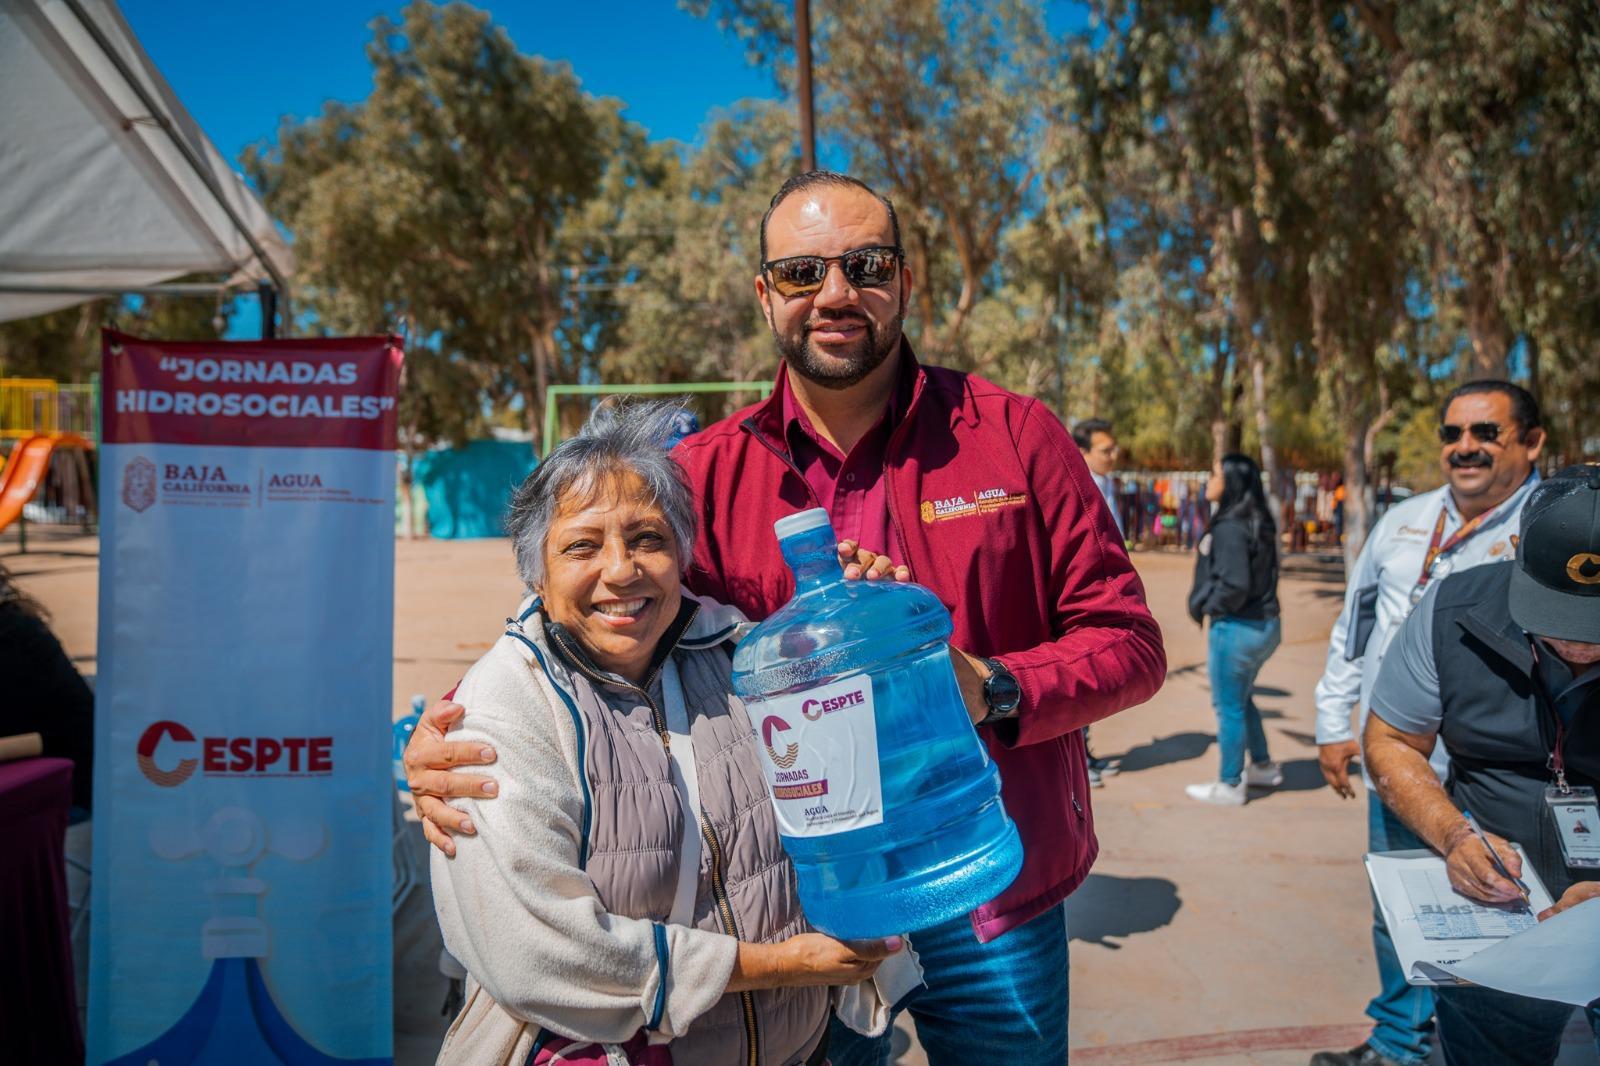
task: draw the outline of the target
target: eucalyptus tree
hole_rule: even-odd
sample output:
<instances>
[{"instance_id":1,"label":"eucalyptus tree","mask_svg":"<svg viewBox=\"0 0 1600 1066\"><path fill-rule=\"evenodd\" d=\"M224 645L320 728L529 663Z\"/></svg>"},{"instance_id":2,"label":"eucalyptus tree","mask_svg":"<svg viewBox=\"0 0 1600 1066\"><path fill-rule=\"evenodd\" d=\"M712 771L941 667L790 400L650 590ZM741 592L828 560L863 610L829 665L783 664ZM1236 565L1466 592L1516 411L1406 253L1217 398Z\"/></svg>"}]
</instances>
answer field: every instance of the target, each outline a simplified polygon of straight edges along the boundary
<instances>
[{"instance_id":1,"label":"eucalyptus tree","mask_svg":"<svg viewBox=\"0 0 1600 1066\"><path fill-rule=\"evenodd\" d=\"M813 71L823 155L843 156L852 170L895 198L909 265L918 281L914 316L920 349L960 361L964 326L990 284L1007 229L1037 205L1036 190L1042 160L1053 155L1051 142L1072 132L1048 83L1061 69L1059 45L1048 30L1042 6L1029 0L906 0L893 4L818 4L812 13ZM770 64L784 86L791 84L794 31L788 0L686 0L689 10L711 16L748 45L755 61Z\"/></svg>"},{"instance_id":2,"label":"eucalyptus tree","mask_svg":"<svg viewBox=\"0 0 1600 1066\"><path fill-rule=\"evenodd\" d=\"M582 376L618 319L614 302L592 291L586 243L568 232L607 188L608 176L621 167L642 183L651 177L637 168L640 131L620 117L620 103L590 97L567 66L524 54L486 12L461 4L442 6L419 2L408 5L399 21L377 17L367 52L375 80L372 95L357 105L333 106L311 121L284 124L275 146L259 147L245 160L272 210L292 230L308 314L320 329L373 331L405 324L424 347L465 369L449 380L477 383L478 396L461 398L463 408L516 405L537 437L549 384Z\"/></svg>"}]
</instances>

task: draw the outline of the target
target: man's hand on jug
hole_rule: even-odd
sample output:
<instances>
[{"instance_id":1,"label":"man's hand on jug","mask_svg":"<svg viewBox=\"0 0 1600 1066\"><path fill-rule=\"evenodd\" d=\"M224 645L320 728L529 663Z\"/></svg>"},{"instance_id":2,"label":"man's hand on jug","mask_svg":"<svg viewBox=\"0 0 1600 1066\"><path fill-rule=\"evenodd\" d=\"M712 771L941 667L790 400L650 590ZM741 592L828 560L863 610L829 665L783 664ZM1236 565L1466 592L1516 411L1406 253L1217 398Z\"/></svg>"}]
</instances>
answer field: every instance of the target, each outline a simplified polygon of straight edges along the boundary
<instances>
[{"instance_id":1,"label":"man's hand on jug","mask_svg":"<svg viewBox=\"0 0 1600 1066\"><path fill-rule=\"evenodd\" d=\"M497 783L489 777L452 772L458 767L491 764L497 758L493 747L477 742L449 741L445 734L460 724L465 707L446 700L437 702L422 715L404 752L403 764L425 835L429 842L449 856L455 855L454 834L475 834L475 828L467 814L449 806L444 800L448 798L492 799L497 793Z\"/></svg>"},{"instance_id":2,"label":"man's hand on jug","mask_svg":"<svg viewBox=\"0 0 1600 1066\"><path fill-rule=\"evenodd\" d=\"M872 581L890 577L897 581L910 582L910 571L906 565L896 565L886 556L875 553L861 547L858 541L846 538L838 543L839 560L844 569L844 577L853 580L861 579Z\"/></svg>"}]
</instances>

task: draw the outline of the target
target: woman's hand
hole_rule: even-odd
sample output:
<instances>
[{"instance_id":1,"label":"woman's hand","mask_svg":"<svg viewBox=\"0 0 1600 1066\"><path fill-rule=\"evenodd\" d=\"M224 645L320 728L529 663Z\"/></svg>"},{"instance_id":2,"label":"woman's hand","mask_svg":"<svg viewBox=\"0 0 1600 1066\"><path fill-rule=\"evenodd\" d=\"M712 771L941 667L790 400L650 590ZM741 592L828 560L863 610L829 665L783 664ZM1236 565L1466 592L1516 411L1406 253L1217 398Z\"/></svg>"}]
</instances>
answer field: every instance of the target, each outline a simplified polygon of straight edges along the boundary
<instances>
[{"instance_id":1,"label":"woman's hand","mask_svg":"<svg viewBox=\"0 0 1600 1066\"><path fill-rule=\"evenodd\" d=\"M904 943L901 937L893 936L881 940L841 941L819 933L805 933L775 944L738 943L738 955L726 991L737 992L757 989L855 984L872 976L883 959L899 951Z\"/></svg>"},{"instance_id":2,"label":"woman's hand","mask_svg":"<svg viewBox=\"0 0 1600 1066\"><path fill-rule=\"evenodd\" d=\"M844 569L844 577L853 580L862 579L870 581L891 577L896 581L910 582L910 569L904 565L897 566L887 557L862 548L856 540L845 539L839 542L837 548L841 565Z\"/></svg>"},{"instance_id":3,"label":"woman's hand","mask_svg":"<svg viewBox=\"0 0 1600 1066\"><path fill-rule=\"evenodd\" d=\"M494 798L498 784L488 777L449 772L456 767L494 763L496 756L494 748L480 743L447 741L446 732L460 724L465 707L441 699L422 715L403 754L403 766L427 840L448 856L456 854L451 835L476 833L469 816L443 802L445 798Z\"/></svg>"},{"instance_id":4,"label":"woman's hand","mask_svg":"<svg viewBox=\"0 0 1600 1066\"><path fill-rule=\"evenodd\" d=\"M1600 898L1600 881L1578 882L1571 886L1554 905L1538 915L1538 920L1542 921L1591 899Z\"/></svg>"}]
</instances>

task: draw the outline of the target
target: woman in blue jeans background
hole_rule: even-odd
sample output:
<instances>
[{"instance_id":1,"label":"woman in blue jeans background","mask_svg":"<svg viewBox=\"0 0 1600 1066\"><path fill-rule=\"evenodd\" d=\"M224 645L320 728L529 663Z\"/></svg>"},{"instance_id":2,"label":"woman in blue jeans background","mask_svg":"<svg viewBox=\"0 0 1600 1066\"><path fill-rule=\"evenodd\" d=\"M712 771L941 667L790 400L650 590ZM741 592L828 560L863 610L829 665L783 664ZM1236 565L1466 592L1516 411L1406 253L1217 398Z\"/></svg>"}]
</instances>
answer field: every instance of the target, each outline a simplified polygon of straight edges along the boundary
<instances>
[{"instance_id":1,"label":"woman in blue jeans background","mask_svg":"<svg viewBox=\"0 0 1600 1066\"><path fill-rule=\"evenodd\" d=\"M1280 642L1277 531L1263 492L1260 467L1245 454L1226 454L1214 468L1205 493L1215 508L1209 529L1199 545L1194 585L1188 601L1189 613L1199 624L1209 617L1208 670L1218 724L1219 780L1186 787L1187 794L1197 801L1226 806L1244 805L1248 787L1275 787L1283 782L1282 770L1270 758L1261 716L1250 694L1259 671Z\"/></svg>"}]
</instances>

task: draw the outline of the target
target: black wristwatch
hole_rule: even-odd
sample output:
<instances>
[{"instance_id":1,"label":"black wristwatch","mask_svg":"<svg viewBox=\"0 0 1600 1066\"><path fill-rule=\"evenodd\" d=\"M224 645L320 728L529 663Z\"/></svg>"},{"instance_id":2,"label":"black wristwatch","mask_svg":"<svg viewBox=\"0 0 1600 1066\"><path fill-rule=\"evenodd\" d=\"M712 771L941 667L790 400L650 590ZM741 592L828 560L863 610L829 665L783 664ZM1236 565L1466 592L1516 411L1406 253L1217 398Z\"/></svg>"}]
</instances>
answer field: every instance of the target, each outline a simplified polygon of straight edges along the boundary
<instances>
[{"instance_id":1,"label":"black wristwatch","mask_svg":"<svg viewBox=\"0 0 1600 1066\"><path fill-rule=\"evenodd\" d=\"M990 712L977 724L986 725L1015 717L1019 707L1022 693L1016 678L999 659L982 659L990 673L983 683L983 695Z\"/></svg>"}]
</instances>

